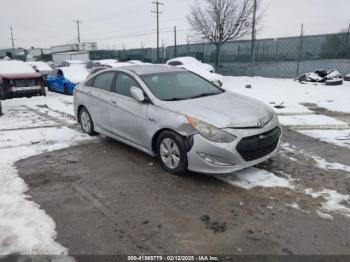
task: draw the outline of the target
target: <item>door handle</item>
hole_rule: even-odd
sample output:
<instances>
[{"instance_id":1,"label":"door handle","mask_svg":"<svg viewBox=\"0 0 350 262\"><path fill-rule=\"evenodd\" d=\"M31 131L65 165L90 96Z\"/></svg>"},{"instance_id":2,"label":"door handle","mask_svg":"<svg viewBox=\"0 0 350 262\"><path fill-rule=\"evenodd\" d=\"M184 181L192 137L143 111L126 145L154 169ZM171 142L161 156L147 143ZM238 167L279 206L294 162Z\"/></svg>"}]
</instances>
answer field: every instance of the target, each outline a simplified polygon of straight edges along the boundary
<instances>
[{"instance_id":1,"label":"door handle","mask_svg":"<svg viewBox=\"0 0 350 262\"><path fill-rule=\"evenodd\" d=\"M113 100L109 101L114 105L117 105L117 102Z\"/></svg>"},{"instance_id":2,"label":"door handle","mask_svg":"<svg viewBox=\"0 0 350 262\"><path fill-rule=\"evenodd\" d=\"M86 92L90 95L92 94L92 91L90 91Z\"/></svg>"}]
</instances>

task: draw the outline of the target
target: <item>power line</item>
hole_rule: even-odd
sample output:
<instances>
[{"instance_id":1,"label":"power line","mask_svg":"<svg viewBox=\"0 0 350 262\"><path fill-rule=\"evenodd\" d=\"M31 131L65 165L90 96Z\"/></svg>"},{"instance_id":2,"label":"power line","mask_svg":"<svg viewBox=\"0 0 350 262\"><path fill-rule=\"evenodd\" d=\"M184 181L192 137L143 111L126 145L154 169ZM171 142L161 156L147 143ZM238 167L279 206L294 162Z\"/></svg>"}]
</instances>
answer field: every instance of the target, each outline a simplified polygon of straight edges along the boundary
<instances>
[{"instance_id":1,"label":"power line","mask_svg":"<svg viewBox=\"0 0 350 262\"><path fill-rule=\"evenodd\" d=\"M80 36L80 24L83 22L81 21L77 19L78 20L73 20L73 22L77 24L77 28L78 38L78 43L82 42L81 41Z\"/></svg>"},{"instance_id":2,"label":"power line","mask_svg":"<svg viewBox=\"0 0 350 262\"><path fill-rule=\"evenodd\" d=\"M158 0L154 1L153 3L156 7L156 11L151 11L152 13L156 13L157 21L157 62L159 62L159 16L161 13L159 10L159 6L164 4Z\"/></svg>"}]
</instances>

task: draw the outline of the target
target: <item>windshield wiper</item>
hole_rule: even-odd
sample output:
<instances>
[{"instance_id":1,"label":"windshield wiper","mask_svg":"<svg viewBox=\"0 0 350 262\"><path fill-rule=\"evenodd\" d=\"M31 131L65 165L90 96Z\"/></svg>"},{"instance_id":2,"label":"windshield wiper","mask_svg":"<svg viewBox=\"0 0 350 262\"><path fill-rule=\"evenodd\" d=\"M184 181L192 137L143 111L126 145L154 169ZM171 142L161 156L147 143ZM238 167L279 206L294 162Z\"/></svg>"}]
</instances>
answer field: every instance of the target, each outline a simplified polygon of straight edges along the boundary
<instances>
[{"instance_id":1,"label":"windshield wiper","mask_svg":"<svg viewBox=\"0 0 350 262\"><path fill-rule=\"evenodd\" d=\"M181 101L186 99L180 98L173 98L164 100L165 101Z\"/></svg>"}]
</instances>

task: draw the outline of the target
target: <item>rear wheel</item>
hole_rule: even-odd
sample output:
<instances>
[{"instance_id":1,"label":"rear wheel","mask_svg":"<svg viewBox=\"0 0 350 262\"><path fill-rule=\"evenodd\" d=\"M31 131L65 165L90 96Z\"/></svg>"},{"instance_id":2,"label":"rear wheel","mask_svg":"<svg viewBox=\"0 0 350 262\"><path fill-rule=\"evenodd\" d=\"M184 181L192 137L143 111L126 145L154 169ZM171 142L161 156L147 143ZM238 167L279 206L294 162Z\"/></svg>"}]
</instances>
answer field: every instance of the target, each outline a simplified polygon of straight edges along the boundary
<instances>
[{"instance_id":1,"label":"rear wheel","mask_svg":"<svg viewBox=\"0 0 350 262\"><path fill-rule=\"evenodd\" d=\"M0 100L5 100L7 97L6 91L0 86Z\"/></svg>"},{"instance_id":2,"label":"rear wheel","mask_svg":"<svg viewBox=\"0 0 350 262\"><path fill-rule=\"evenodd\" d=\"M83 132L92 136L96 135L96 133L94 130L94 125L91 117L89 113L85 107L84 107L80 110L79 115L79 119Z\"/></svg>"},{"instance_id":3,"label":"rear wheel","mask_svg":"<svg viewBox=\"0 0 350 262\"><path fill-rule=\"evenodd\" d=\"M186 174L187 170L188 163L186 149L184 140L181 136L174 132L170 131L164 131L158 138L157 143L157 147L158 159L163 169L168 172L175 175L182 175Z\"/></svg>"}]
</instances>

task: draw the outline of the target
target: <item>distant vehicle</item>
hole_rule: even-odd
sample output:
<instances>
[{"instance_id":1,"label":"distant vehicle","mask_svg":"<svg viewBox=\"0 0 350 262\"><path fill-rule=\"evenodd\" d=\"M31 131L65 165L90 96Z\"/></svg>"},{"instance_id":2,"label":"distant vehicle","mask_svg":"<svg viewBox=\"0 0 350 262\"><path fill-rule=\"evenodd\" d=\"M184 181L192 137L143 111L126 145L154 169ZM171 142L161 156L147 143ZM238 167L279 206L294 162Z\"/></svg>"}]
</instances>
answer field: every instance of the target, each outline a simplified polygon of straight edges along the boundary
<instances>
[{"instance_id":1,"label":"distant vehicle","mask_svg":"<svg viewBox=\"0 0 350 262\"><path fill-rule=\"evenodd\" d=\"M143 62L139 60L130 60L127 62L132 64L139 65L152 65L152 63L149 63Z\"/></svg>"},{"instance_id":2,"label":"distant vehicle","mask_svg":"<svg viewBox=\"0 0 350 262\"><path fill-rule=\"evenodd\" d=\"M46 83L47 76L52 70L52 69L47 63L39 61L28 61L27 64L28 64L38 73L40 73L43 78L45 85Z\"/></svg>"},{"instance_id":3,"label":"distant vehicle","mask_svg":"<svg viewBox=\"0 0 350 262\"><path fill-rule=\"evenodd\" d=\"M350 81L350 73L346 75L344 77L345 82L346 81Z\"/></svg>"},{"instance_id":4,"label":"distant vehicle","mask_svg":"<svg viewBox=\"0 0 350 262\"><path fill-rule=\"evenodd\" d=\"M269 159L277 154L281 138L281 129L275 112L266 105L254 99L224 90L207 80L187 70L162 65L144 66L133 66L107 69L80 83L74 94L74 106L77 119L85 133L92 135L97 132L125 143L153 156L157 156L162 168L167 172L178 175L183 175L189 170L201 173L216 174L222 174L229 173L258 164Z\"/></svg>"},{"instance_id":5,"label":"distant vehicle","mask_svg":"<svg viewBox=\"0 0 350 262\"><path fill-rule=\"evenodd\" d=\"M167 65L183 68L187 70L197 74L205 78L211 82L219 86L222 86L223 80L221 75L215 73L215 70L213 66L209 64L203 63L200 61L192 57L180 57L172 59L171 59L166 62Z\"/></svg>"},{"instance_id":6,"label":"distant vehicle","mask_svg":"<svg viewBox=\"0 0 350 262\"><path fill-rule=\"evenodd\" d=\"M104 67L102 66L114 67L115 64L119 62L117 59L106 59L102 60L99 60L93 61L93 67Z\"/></svg>"},{"instance_id":7,"label":"distant vehicle","mask_svg":"<svg viewBox=\"0 0 350 262\"><path fill-rule=\"evenodd\" d=\"M80 60L65 60L61 63L60 67L69 67L73 65L86 66L86 63Z\"/></svg>"},{"instance_id":8,"label":"distant vehicle","mask_svg":"<svg viewBox=\"0 0 350 262\"><path fill-rule=\"evenodd\" d=\"M89 52L87 51L82 51L78 52L74 52L58 53L53 53L52 56L53 61L56 66L61 66L64 61L69 60L81 61L85 63L89 62L90 60Z\"/></svg>"},{"instance_id":9,"label":"distant vehicle","mask_svg":"<svg viewBox=\"0 0 350 262\"><path fill-rule=\"evenodd\" d=\"M20 61L0 61L0 99L3 100L14 97L21 97L25 96L28 97L38 95L46 96L46 90L44 82L42 76L38 73L29 65L24 62Z\"/></svg>"},{"instance_id":10,"label":"distant vehicle","mask_svg":"<svg viewBox=\"0 0 350 262\"><path fill-rule=\"evenodd\" d=\"M109 66L103 66L101 67L97 67L91 70L88 76L88 78L97 73L98 72L99 72L106 69L113 68Z\"/></svg>"},{"instance_id":11,"label":"distant vehicle","mask_svg":"<svg viewBox=\"0 0 350 262\"><path fill-rule=\"evenodd\" d=\"M71 66L69 67L60 67L53 70L47 77L47 86L49 91L53 91L63 93L67 95L72 95L76 86L82 81L86 79L89 74L89 73L85 67L77 66Z\"/></svg>"}]
</instances>

